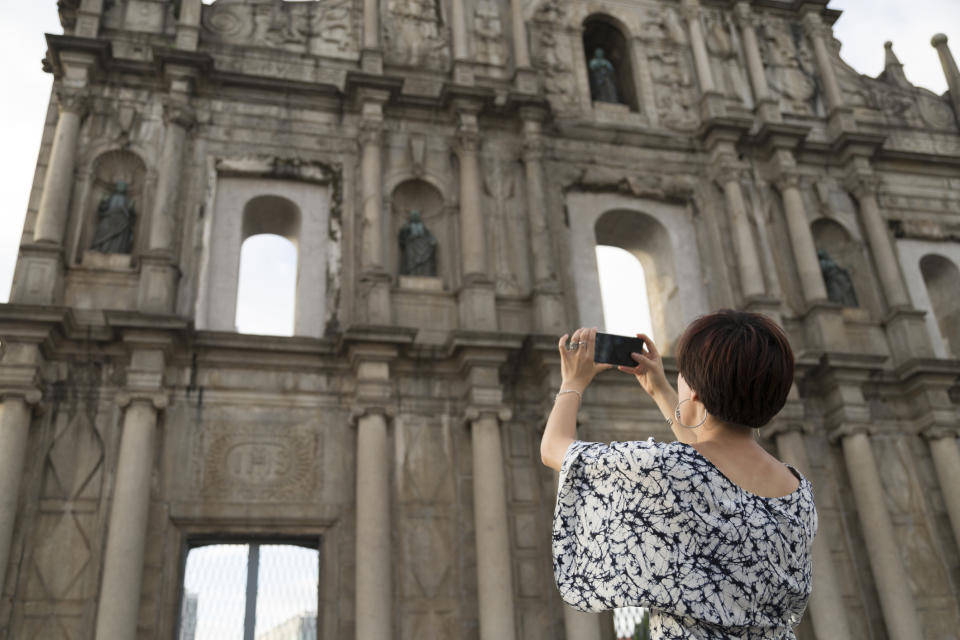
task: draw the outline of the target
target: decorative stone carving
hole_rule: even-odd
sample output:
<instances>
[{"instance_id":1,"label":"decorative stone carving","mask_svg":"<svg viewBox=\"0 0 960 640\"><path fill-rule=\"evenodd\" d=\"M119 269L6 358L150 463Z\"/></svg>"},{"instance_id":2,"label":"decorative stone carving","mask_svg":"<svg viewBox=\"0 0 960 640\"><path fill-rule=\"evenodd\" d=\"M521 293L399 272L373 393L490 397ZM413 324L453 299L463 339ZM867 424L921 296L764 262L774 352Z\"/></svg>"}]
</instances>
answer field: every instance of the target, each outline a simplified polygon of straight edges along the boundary
<instances>
[{"instance_id":1,"label":"decorative stone carving","mask_svg":"<svg viewBox=\"0 0 960 640\"><path fill-rule=\"evenodd\" d=\"M399 230L398 239L401 260L399 270L399 275L407 275L435 277L437 273L437 264L436 260L437 248L437 240L422 221L421 214L418 210L410 210L409 219Z\"/></svg>"},{"instance_id":2,"label":"decorative stone carving","mask_svg":"<svg viewBox=\"0 0 960 640\"><path fill-rule=\"evenodd\" d=\"M90 248L95 251L110 254L127 254L131 252L134 238L134 230L137 216L134 203L128 196L128 184L119 179L114 184L112 192L100 201L97 210L97 224Z\"/></svg>"},{"instance_id":3,"label":"decorative stone carving","mask_svg":"<svg viewBox=\"0 0 960 640\"><path fill-rule=\"evenodd\" d=\"M447 71L451 62L450 37L447 23L443 18L438 0L387 0L387 17L385 21L385 58L389 63L401 66L419 67L440 71Z\"/></svg>"},{"instance_id":4,"label":"decorative stone carving","mask_svg":"<svg viewBox=\"0 0 960 640\"><path fill-rule=\"evenodd\" d=\"M318 435L307 425L279 425L272 429L270 425L226 423L209 425L197 435L195 460L196 472L194 479L195 488L204 498L259 501L282 500L310 500L315 493L315 465L320 456Z\"/></svg>"},{"instance_id":5,"label":"decorative stone carving","mask_svg":"<svg viewBox=\"0 0 960 640\"><path fill-rule=\"evenodd\" d=\"M568 46L562 46L569 41L564 32L564 22L566 18L566 5L558 0L545 0L535 12L531 26L533 31L532 44L533 49L532 56L534 66L543 73L544 90L554 109L560 112L571 109L577 104L576 85L571 58L571 52Z\"/></svg>"},{"instance_id":6,"label":"decorative stone carving","mask_svg":"<svg viewBox=\"0 0 960 640\"><path fill-rule=\"evenodd\" d=\"M263 46L337 57L355 57L358 53L360 10L354 0L326 0L322 2L285 2L281 0L235 0L229 3L219 2L203 8L201 38L209 41Z\"/></svg>"},{"instance_id":7,"label":"decorative stone carving","mask_svg":"<svg viewBox=\"0 0 960 640\"><path fill-rule=\"evenodd\" d=\"M497 66L505 64L507 59L507 46L502 30L502 25L498 5L491 0L478 0L474 14L473 40L474 44L474 57L477 62Z\"/></svg>"},{"instance_id":8,"label":"decorative stone carving","mask_svg":"<svg viewBox=\"0 0 960 640\"><path fill-rule=\"evenodd\" d=\"M859 307L852 279L848 270L840 266L831 258L827 252L821 249L817 251L818 258L829 300L847 307Z\"/></svg>"},{"instance_id":9,"label":"decorative stone carving","mask_svg":"<svg viewBox=\"0 0 960 640\"><path fill-rule=\"evenodd\" d=\"M752 105L751 90L739 57L740 46L737 31L728 12L703 12L706 45L709 53L713 77L718 89L728 97Z\"/></svg>"},{"instance_id":10,"label":"decorative stone carving","mask_svg":"<svg viewBox=\"0 0 960 640\"><path fill-rule=\"evenodd\" d=\"M652 23L648 30L647 54L650 64L660 122L668 128L680 131L690 131L696 128L699 121L697 106L699 99L691 57L686 35L677 12L672 8L667 8L658 15L652 16Z\"/></svg>"},{"instance_id":11,"label":"decorative stone carving","mask_svg":"<svg viewBox=\"0 0 960 640\"><path fill-rule=\"evenodd\" d=\"M483 160L483 189L488 199L486 208L491 223L488 227L488 236L492 241L494 257L494 268L497 293L501 295L520 295L530 283L525 275L528 268L525 263L521 266L517 263L526 252L526 235L514 219L512 213L515 208L514 199L518 192L518 168L510 165L497 157L490 157Z\"/></svg>"},{"instance_id":12,"label":"decorative stone carving","mask_svg":"<svg viewBox=\"0 0 960 640\"><path fill-rule=\"evenodd\" d=\"M781 100L781 110L801 115L810 115L819 114L823 110L820 101L820 90L813 53L807 42L801 25L788 23L782 20L770 19L761 21L758 27L758 35L766 67L768 87L772 94Z\"/></svg>"}]
</instances>

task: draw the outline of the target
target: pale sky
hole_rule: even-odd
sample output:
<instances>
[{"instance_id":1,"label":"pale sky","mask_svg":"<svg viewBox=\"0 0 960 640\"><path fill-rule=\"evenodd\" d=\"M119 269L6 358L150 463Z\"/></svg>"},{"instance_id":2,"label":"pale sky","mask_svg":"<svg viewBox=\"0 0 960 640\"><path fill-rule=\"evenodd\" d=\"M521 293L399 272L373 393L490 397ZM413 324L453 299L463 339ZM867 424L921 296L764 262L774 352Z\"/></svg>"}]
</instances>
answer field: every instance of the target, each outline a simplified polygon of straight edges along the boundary
<instances>
[{"instance_id":1,"label":"pale sky","mask_svg":"<svg viewBox=\"0 0 960 640\"><path fill-rule=\"evenodd\" d=\"M40 62L46 48L43 32L60 33L55 0L18 3L14 12L10 0L5 0L8 10L0 26L0 55L6 61L8 96L0 105L0 121L7 150L0 160L3 178L0 186L0 303L7 300L29 193L31 187L52 77L42 72ZM946 90L946 83L935 51L930 45L930 37L936 32L946 32L955 55L960 54L960 0L833 0L830 6L845 12L835 26L835 34L843 43L842 56L854 69L871 76L877 76L883 69L883 42L891 40L910 80L939 94ZM239 307L247 319L241 328L251 332L285 332L272 324L276 321L275 309L292 296L294 261L288 260L266 260L257 265L245 263L244 268L261 275L257 281L288 282L288 287L266 287L273 298L253 298L240 290ZM629 334L645 330L641 310L610 306L617 302L607 295L604 304L609 331ZM253 238L250 242L279 245L283 243L273 238ZM606 266L601 262L601 270L621 274L626 266ZM620 285L605 280L601 291ZM280 323L288 328L292 323L285 319ZM637 274L626 279L636 283ZM632 296L615 296L619 301Z\"/></svg>"}]
</instances>

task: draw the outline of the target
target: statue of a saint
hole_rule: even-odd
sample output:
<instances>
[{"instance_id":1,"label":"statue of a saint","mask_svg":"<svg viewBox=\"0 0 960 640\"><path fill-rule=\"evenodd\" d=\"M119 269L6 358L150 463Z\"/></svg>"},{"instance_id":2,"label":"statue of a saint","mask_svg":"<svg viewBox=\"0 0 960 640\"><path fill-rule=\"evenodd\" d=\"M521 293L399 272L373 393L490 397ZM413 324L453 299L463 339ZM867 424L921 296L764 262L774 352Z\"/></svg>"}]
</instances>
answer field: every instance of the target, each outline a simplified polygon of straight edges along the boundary
<instances>
[{"instance_id":1,"label":"statue of a saint","mask_svg":"<svg viewBox=\"0 0 960 640\"><path fill-rule=\"evenodd\" d=\"M131 252L133 245L133 238L136 214L133 202L127 195L128 185L123 181L115 181L112 193L105 197L98 205L98 218L94 237L90 246L91 250L109 254L127 254Z\"/></svg>"},{"instance_id":2,"label":"statue of a saint","mask_svg":"<svg viewBox=\"0 0 960 640\"><path fill-rule=\"evenodd\" d=\"M592 99L597 102L620 103L619 95L615 80L615 69L610 60L605 57L605 51L601 48L597 48L588 64Z\"/></svg>"},{"instance_id":3,"label":"statue of a saint","mask_svg":"<svg viewBox=\"0 0 960 640\"><path fill-rule=\"evenodd\" d=\"M418 210L410 210L408 221L399 229L398 238L400 250L400 275L424 276L436 277L437 273L436 259L437 241L422 221L421 214Z\"/></svg>"},{"instance_id":4,"label":"statue of a saint","mask_svg":"<svg viewBox=\"0 0 960 640\"><path fill-rule=\"evenodd\" d=\"M849 271L836 263L823 249L817 251L820 266L826 287L829 300L847 307L859 307L853 283Z\"/></svg>"}]
</instances>

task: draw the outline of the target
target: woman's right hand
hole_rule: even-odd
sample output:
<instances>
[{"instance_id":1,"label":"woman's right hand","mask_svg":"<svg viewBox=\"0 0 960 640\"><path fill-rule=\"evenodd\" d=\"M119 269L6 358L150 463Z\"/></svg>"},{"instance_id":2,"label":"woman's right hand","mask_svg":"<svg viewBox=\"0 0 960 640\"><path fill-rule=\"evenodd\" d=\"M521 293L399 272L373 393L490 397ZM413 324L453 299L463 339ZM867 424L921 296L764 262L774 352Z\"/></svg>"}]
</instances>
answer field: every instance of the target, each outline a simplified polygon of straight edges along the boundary
<instances>
[{"instance_id":1,"label":"woman's right hand","mask_svg":"<svg viewBox=\"0 0 960 640\"><path fill-rule=\"evenodd\" d=\"M637 362L635 367L630 367L619 365L617 370L633 374L645 391L653 397L665 387L670 387L665 375L661 357L651 338L645 334L636 334L636 337L643 339L646 348L643 353L631 353L632 358Z\"/></svg>"}]
</instances>

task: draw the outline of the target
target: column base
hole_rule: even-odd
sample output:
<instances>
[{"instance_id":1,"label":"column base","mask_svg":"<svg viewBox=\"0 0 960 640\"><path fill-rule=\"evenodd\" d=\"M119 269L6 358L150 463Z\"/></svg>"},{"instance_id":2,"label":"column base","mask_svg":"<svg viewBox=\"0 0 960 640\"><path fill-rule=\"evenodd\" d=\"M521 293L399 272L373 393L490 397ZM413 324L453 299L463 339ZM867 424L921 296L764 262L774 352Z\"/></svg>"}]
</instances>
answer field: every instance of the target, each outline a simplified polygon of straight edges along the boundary
<instances>
[{"instance_id":1,"label":"column base","mask_svg":"<svg viewBox=\"0 0 960 640\"><path fill-rule=\"evenodd\" d=\"M142 256L141 261L138 297L138 310L143 313L158 314L170 314L174 313L175 304L179 274L177 267L170 263L167 256Z\"/></svg>"},{"instance_id":2,"label":"column base","mask_svg":"<svg viewBox=\"0 0 960 640\"><path fill-rule=\"evenodd\" d=\"M557 293L540 291L534 293L533 299L534 315L534 332L539 334L560 336L567 331L562 297Z\"/></svg>"},{"instance_id":3,"label":"column base","mask_svg":"<svg viewBox=\"0 0 960 640\"><path fill-rule=\"evenodd\" d=\"M705 121L726 115L726 97L715 91L711 91L703 94L700 100L700 111L701 119Z\"/></svg>"},{"instance_id":4,"label":"column base","mask_svg":"<svg viewBox=\"0 0 960 640\"><path fill-rule=\"evenodd\" d=\"M455 60L453 64L453 83L459 85L474 85L474 69L472 64L466 60Z\"/></svg>"},{"instance_id":5,"label":"column base","mask_svg":"<svg viewBox=\"0 0 960 640\"><path fill-rule=\"evenodd\" d=\"M516 68L513 80L516 91L523 94L537 94L539 90L539 80L537 71L532 68Z\"/></svg>"},{"instance_id":6,"label":"column base","mask_svg":"<svg viewBox=\"0 0 960 640\"><path fill-rule=\"evenodd\" d=\"M892 356L896 363L901 363L916 358L935 358L924 318L925 312L909 308L900 307L892 309L883 321Z\"/></svg>"},{"instance_id":7,"label":"column base","mask_svg":"<svg viewBox=\"0 0 960 640\"><path fill-rule=\"evenodd\" d=\"M782 114L781 116L779 101L772 99L767 99L757 103L756 112L762 122L769 123L778 123L782 121Z\"/></svg>"},{"instance_id":8,"label":"column base","mask_svg":"<svg viewBox=\"0 0 960 640\"><path fill-rule=\"evenodd\" d=\"M10 302L39 305L52 305L60 303L63 297L63 249L60 245L46 244L33 244L20 247L19 264L10 297Z\"/></svg>"},{"instance_id":9,"label":"column base","mask_svg":"<svg viewBox=\"0 0 960 640\"><path fill-rule=\"evenodd\" d=\"M466 283L459 292L458 297L459 325L461 329L488 331L496 331L497 325L494 283L480 280Z\"/></svg>"},{"instance_id":10,"label":"column base","mask_svg":"<svg viewBox=\"0 0 960 640\"><path fill-rule=\"evenodd\" d=\"M852 109L846 106L834 108L830 113L828 117L828 133L832 139L839 137L843 133L854 131L857 129Z\"/></svg>"},{"instance_id":11,"label":"column base","mask_svg":"<svg viewBox=\"0 0 960 640\"><path fill-rule=\"evenodd\" d=\"M825 300L811 303L808 307L804 320L804 325L808 343L814 350L838 352L848 351L843 315L843 308L839 305Z\"/></svg>"},{"instance_id":12,"label":"column base","mask_svg":"<svg viewBox=\"0 0 960 640\"><path fill-rule=\"evenodd\" d=\"M380 75L383 73L383 55L381 50L377 49L363 49L361 53L361 68L364 73Z\"/></svg>"},{"instance_id":13,"label":"column base","mask_svg":"<svg viewBox=\"0 0 960 640\"><path fill-rule=\"evenodd\" d=\"M744 301L743 309L747 311L762 314L775 321L778 325L782 325L781 303L778 299L765 296L749 296Z\"/></svg>"},{"instance_id":14,"label":"column base","mask_svg":"<svg viewBox=\"0 0 960 640\"><path fill-rule=\"evenodd\" d=\"M385 326L392 324L392 309L390 288L391 284L391 276L385 272L369 272L362 275L360 279L361 301L361 312L365 314L365 324Z\"/></svg>"}]
</instances>

